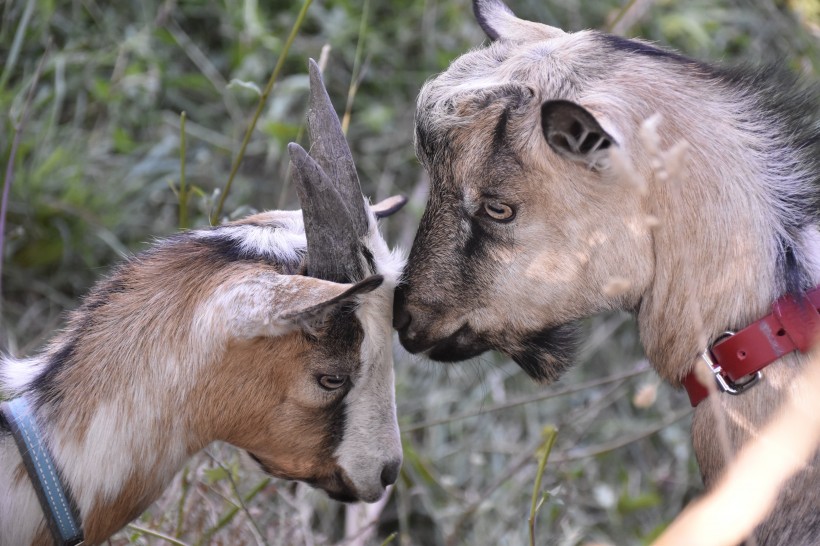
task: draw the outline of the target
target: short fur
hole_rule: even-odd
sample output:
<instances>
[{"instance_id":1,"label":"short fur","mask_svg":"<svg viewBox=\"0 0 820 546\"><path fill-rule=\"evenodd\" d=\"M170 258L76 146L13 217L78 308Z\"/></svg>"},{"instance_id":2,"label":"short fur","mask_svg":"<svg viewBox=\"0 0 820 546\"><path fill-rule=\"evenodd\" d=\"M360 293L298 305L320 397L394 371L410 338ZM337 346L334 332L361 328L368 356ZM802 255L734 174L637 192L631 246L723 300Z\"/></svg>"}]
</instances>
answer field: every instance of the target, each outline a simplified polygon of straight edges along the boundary
<instances>
[{"instance_id":1,"label":"short fur","mask_svg":"<svg viewBox=\"0 0 820 546\"><path fill-rule=\"evenodd\" d=\"M564 340L560 330L578 319L606 310L623 309L636 313L644 350L659 374L675 386L690 372L708 343L724 331L741 328L769 312L772 301L786 292L798 294L820 282L818 203L820 196L820 140L817 93L780 71L718 68L644 42L588 31L572 33L516 19L499 0L475 0L479 23L497 41L462 56L420 90L416 119L416 151L431 177L430 195L396 299L394 321L404 347L449 362L495 348L511 356L536 380L553 380L568 363L572 335ZM820 544L820 459L787 487L781 507L758 531L759 544ZM735 450L768 419L787 392L805 357L793 354L766 369L764 383L740 397L721 396L719 402L730 416L732 445ZM693 430L695 448L706 484L712 484L724 466L707 403L696 411ZM655 143L645 122L658 113ZM496 216L506 207L513 213L507 219Z\"/></svg>"},{"instance_id":2,"label":"short fur","mask_svg":"<svg viewBox=\"0 0 820 546\"><path fill-rule=\"evenodd\" d=\"M380 235L373 212L368 214L369 233L362 243L369 255L358 257L371 277L357 284L341 284L304 276L305 234L300 211L261 213L228 225L179 234L128 260L95 286L78 309L70 313L67 325L40 355L24 360L6 358L0 366L0 386L7 397L25 393L32 397L46 443L79 508L87 544L98 544L139 514L156 499L188 457L217 439L247 450L267 472L279 477L309 482L341 500L377 500L394 479L402 457L394 403L390 317L393 293L402 259L391 254ZM0 546L51 543L40 508L6 423L0 423ZM325 390L317 381L321 375L350 377L338 390Z\"/></svg>"}]
</instances>

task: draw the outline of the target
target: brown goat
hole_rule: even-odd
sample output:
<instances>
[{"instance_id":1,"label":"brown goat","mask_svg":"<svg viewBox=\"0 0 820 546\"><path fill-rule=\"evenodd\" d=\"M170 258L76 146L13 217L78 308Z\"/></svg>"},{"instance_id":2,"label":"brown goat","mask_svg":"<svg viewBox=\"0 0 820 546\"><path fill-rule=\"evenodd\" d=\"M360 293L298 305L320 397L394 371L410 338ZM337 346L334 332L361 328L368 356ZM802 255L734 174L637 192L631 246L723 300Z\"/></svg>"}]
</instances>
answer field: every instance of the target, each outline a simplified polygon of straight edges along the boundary
<instances>
[{"instance_id":1,"label":"brown goat","mask_svg":"<svg viewBox=\"0 0 820 546\"><path fill-rule=\"evenodd\" d=\"M391 316L393 291L403 261L387 249L375 219L393 212L404 203L401 197L367 208L339 122L330 104L317 66L311 62L311 104L308 117L314 160L296 143L289 147L302 210L265 212L226 225L180 233L127 261L93 288L80 307L71 313L66 327L40 355L24 360L8 358L0 365L4 393L26 399L69 498L73 498L85 544L99 544L143 511L158 496L189 457L215 440L228 442L247 451L266 472L281 478L304 481L325 490L334 499L376 501L397 478L402 456L394 400ZM0 414L0 546L63 543L37 497L12 433L20 429L7 402Z\"/></svg>"}]
</instances>

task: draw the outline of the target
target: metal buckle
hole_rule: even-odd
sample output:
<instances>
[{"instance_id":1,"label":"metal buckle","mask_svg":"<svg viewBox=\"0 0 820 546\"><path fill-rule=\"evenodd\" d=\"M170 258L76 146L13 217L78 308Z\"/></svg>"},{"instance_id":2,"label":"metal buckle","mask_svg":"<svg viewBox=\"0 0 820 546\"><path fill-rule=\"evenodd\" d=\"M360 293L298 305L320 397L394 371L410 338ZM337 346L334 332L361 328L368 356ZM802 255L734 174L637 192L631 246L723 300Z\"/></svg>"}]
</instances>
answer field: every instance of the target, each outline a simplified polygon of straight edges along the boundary
<instances>
[{"instance_id":1,"label":"metal buckle","mask_svg":"<svg viewBox=\"0 0 820 546\"><path fill-rule=\"evenodd\" d=\"M759 371L754 374L749 375L740 381L735 382L723 375L723 372L719 364L715 363L712 357L711 348L718 343L723 340L734 335L734 331L726 331L716 338L701 355L701 357L707 365L715 377L716 383L720 391L725 392L731 395L738 395L744 392L756 384L762 377L762 372Z\"/></svg>"}]
</instances>

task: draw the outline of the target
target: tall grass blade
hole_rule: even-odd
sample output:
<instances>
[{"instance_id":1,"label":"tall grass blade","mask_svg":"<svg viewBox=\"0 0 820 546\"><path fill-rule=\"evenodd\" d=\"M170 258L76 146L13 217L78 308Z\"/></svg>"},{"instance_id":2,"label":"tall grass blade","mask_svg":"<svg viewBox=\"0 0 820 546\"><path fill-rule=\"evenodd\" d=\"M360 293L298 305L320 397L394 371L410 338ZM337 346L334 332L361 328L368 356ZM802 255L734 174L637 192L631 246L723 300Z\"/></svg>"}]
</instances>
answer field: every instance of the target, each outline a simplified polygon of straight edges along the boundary
<instances>
[{"instance_id":1,"label":"tall grass blade","mask_svg":"<svg viewBox=\"0 0 820 546\"><path fill-rule=\"evenodd\" d=\"M229 193L251 137L264 107L275 83L284 65L285 60L295 38L304 21L308 9L313 0L303 0L302 6L288 37L269 80L259 100L255 113L243 139L240 149L233 163L228 180L221 194L217 205L210 218L211 225L216 225L222 213L225 201Z\"/></svg>"}]
</instances>

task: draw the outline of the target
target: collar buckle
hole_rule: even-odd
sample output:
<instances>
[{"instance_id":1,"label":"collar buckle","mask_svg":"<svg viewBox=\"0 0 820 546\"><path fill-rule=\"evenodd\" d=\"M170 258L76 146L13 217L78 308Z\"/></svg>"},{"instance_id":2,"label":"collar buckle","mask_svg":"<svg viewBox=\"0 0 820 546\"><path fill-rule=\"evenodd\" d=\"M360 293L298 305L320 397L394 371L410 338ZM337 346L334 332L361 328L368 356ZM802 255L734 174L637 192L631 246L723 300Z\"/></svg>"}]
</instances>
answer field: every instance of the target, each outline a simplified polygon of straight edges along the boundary
<instances>
[{"instance_id":1,"label":"collar buckle","mask_svg":"<svg viewBox=\"0 0 820 546\"><path fill-rule=\"evenodd\" d=\"M726 331L716 338L712 343L700 356L714 375L717 386L720 391L733 395L739 395L758 383L763 376L761 370L746 376L739 381L734 381L724 374L720 365L714 361L712 354L712 347L732 336L736 333L732 331Z\"/></svg>"}]
</instances>

